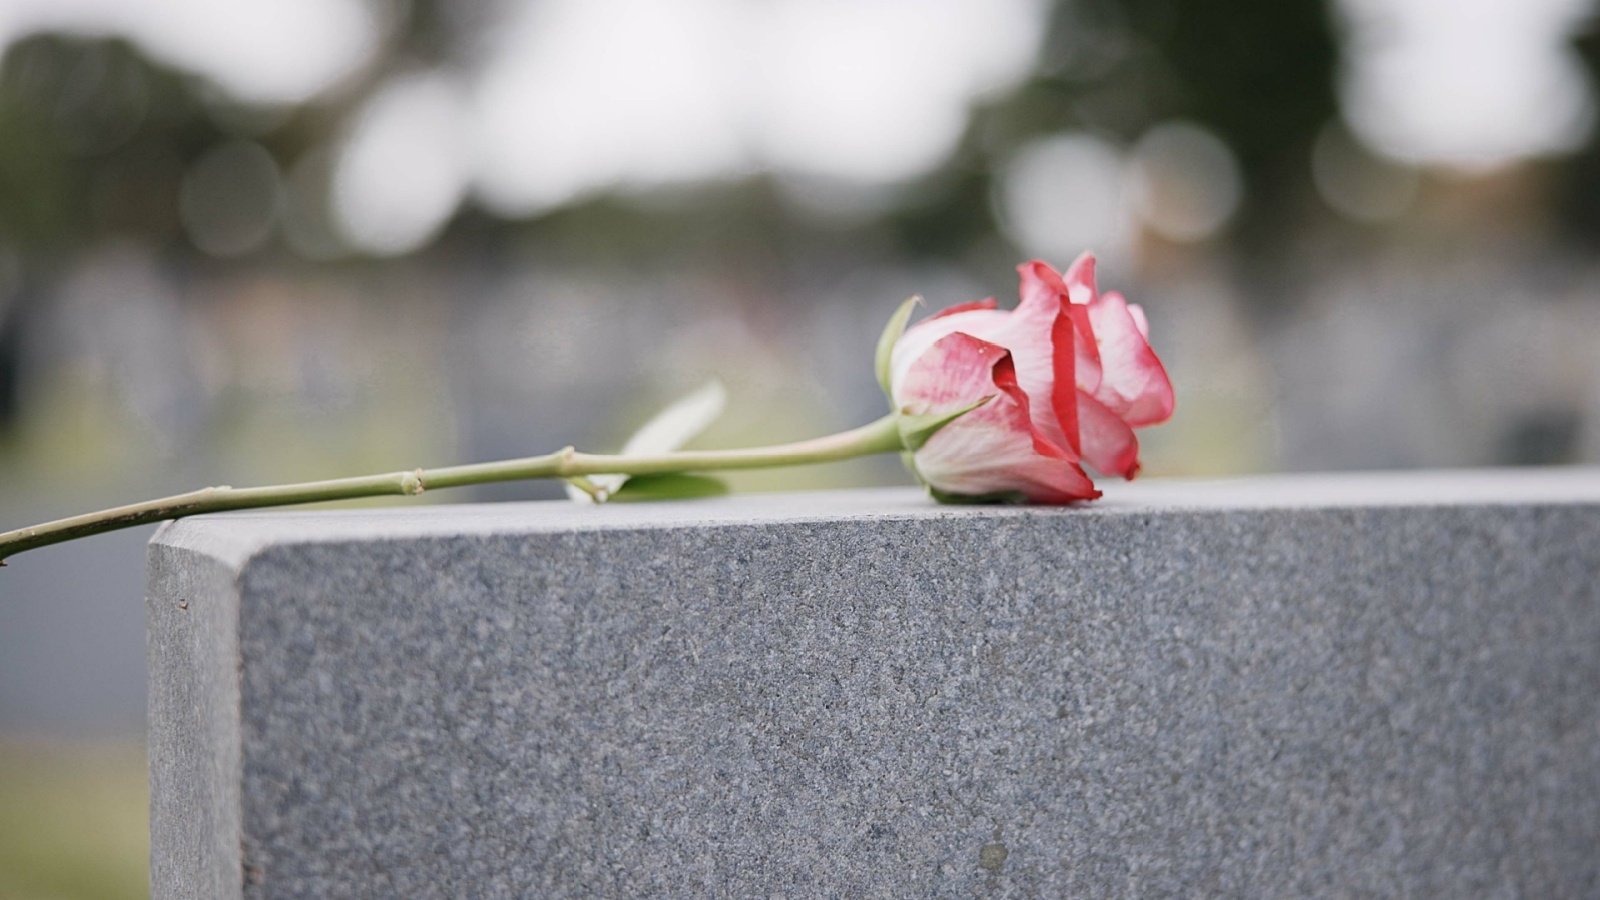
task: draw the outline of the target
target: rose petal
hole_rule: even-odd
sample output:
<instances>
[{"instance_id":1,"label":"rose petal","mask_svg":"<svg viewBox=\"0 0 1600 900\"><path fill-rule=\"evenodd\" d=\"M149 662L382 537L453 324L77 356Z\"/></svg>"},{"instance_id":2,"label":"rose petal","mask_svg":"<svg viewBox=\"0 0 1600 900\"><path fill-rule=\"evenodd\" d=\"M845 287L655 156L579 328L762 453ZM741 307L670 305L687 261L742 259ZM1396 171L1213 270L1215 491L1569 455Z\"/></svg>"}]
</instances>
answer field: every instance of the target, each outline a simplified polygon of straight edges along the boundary
<instances>
[{"instance_id":1,"label":"rose petal","mask_svg":"<svg viewBox=\"0 0 1600 900\"><path fill-rule=\"evenodd\" d=\"M1015 310L998 329L977 336L1010 350L1020 387L1031 401L1030 414L1035 426L1057 444L1078 451L1075 371L1078 317L1073 315L1068 304L1058 304L1052 309L1042 306Z\"/></svg>"},{"instance_id":2,"label":"rose petal","mask_svg":"<svg viewBox=\"0 0 1600 900\"><path fill-rule=\"evenodd\" d=\"M1088 328L1088 317L1058 301L1048 300L1009 312L969 304L946 310L907 329L891 355L891 386L901 383L912 364L934 344L951 333L962 332L1011 351L1020 385L1029 397L1041 399L1030 407L1033 423L1055 443L1077 450L1076 400L1072 390L1077 359L1072 348L1063 355L1057 347L1077 348L1077 327ZM898 390L894 391L896 405L903 403Z\"/></svg>"},{"instance_id":3,"label":"rose petal","mask_svg":"<svg viewBox=\"0 0 1600 900\"><path fill-rule=\"evenodd\" d=\"M1097 297L1096 273L1097 261L1092 252L1083 252L1068 268L1062 279L1066 286L1064 290L1073 304L1090 305Z\"/></svg>"},{"instance_id":4,"label":"rose petal","mask_svg":"<svg viewBox=\"0 0 1600 900\"><path fill-rule=\"evenodd\" d=\"M1140 467L1138 460L1138 441L1131 427L1113 411L1088 394L1080 391L1078 409L1082 458L1101 473L1119 475L1130 480L1136 475Z\"/></svg>"},{"instance_id":5,"label":"rose petal","mask_svg":"<svg viewBox=\"0 0 1600 900\"><path fill-rule=\"evenodd\" d=\"M974 310L996 310L998 301L992 296L981 300L955 305L940 311L929 317L931 319L936 319Z\"/></svg>"},{"instance_id":6,"label":"rose petal","mask_svg":"<svg viewBox=\"0 0 1600 900\"><path fill-rule=\"evenodd\" d=\"M1145 312L1139 304L1127 304L1129 314L1133 317L1136 326L1142 335L1147 339L1149 334L1149 327L1147 318Z\"/></svg>"},{"instance_id":7,"label":"rose petal","mask_svg":"<svg viewBox=\"0 0 1600 900\"><path fill-rule=\"evenodd\" d=\"M1093 392L1098 389L1102 378L1102 365L1095 331L1087 306L1068 302L1063 304L1063 308L1072 319L1075 327L1074 349L1075 353L1075 365L1074 370L1076 385L1079 389Z\"/></svg>"},{"instance_id":8,"label":"rose petal","mask_svg":"<svg viewBox=\"0 0 1600 900\"><path fill-rule=\"evenodd\" d=\"M1075 346L1078 327L1068 305L1062 305L1052 326L1052 359L1053 368L1050 398L1052 411L1063 438L1063 443L1076 454L1081 454L1075 372L1077 357Z\"/></svg>"},{"instance_id":9,"label":"rose petal","mask_svg":"<svg viewBox=\"0 0 1600 900\"><path fill-rule=\"evenodd\" d=\"M893 379L894 400L898 409L912 415L935 414L954 410L996 393L992 374L995 361L1006 352L1004 348L963 332L952 332L941 336L906 364L903 373Z\"/></svg>"},{"instance_id":10,"label":"rose petal","mask_svg":"<svg viewBox=\"0 0 1600 900\"><path fill-rule=\"evenodd\" d=\"M953 307L910 326L895 345L891 354L890 381L897 405L903 404L900 394L900 387L905 381L908 372L934 344L948 335L960 331L988 340L990 336L1004 329L1011 313L992 309L962 309Z\"/></svg>"},{"instance_id":11,"label":"rose petal","mask_svg":"<svg viewBox=\"0 0 1600 900\"><path fill-rule=\"evenodd\" d=\"M1035 425L1027 394L1020 384L1012 354L1001 346L958 331L940 338L914 364L897 387L897 399L909 413L919 415L952 410L992 395L991 400L940 429L913 455L917 471L928 484L944 492L972 496L1019 492L1034 503L1062 503L1100 496L1070 451Z\"/></svg>"},{"instance_id":12,"label":"rose petal","mask_svg":"<svg viewBox=\"0 0 1600 900\"><path fill-rule=\"evenodd\" d=\"M1175 400L1171 384L1162 364L1150 346L1140 325L1141 312L1137 317L1119 292L1107 292L1088 306L1088 313L1100 353L1101 376L1098 385L1089 389L1095 398L1113 411L1131 426L1149 425L1169 418L1173 411Z\"/></svg>"},{"instance_id":13,"label":"rose petal","mask_svg":"<svg viewBox=\"0 0 1600 900\"><path fill-rule=\"evenodd\" d=\"M1078 388L1093 391L1098 387L1100 376L1099 353L1086 306L1071 300L1071 286L1076 280L1079 295L1083 295L1086 284L1089 296L1093 296L1095 260L1092 254L1084 253L1073 265L1066 280L1045 262L1034 260L1019 266L1021 304L1017 310L1047 308L1052 313L1064 306L1072 316L1076 327L1074 342L1076 353L1074 372Z\"/></svg>"},{"instance_id":14,"label":"rose petal","mask_svg":"<svg viewBox=\"0 0 1600 900\"><path fill-rule=\"evenodd\" d=\"M1057 306L1068 296L1068 289L1060 274L1048 264L1040 260L1032 260L1018 266L1019 282L1019 311L1037 308L1043 314L1055 315Z\"/></svg>"}]
</instances>

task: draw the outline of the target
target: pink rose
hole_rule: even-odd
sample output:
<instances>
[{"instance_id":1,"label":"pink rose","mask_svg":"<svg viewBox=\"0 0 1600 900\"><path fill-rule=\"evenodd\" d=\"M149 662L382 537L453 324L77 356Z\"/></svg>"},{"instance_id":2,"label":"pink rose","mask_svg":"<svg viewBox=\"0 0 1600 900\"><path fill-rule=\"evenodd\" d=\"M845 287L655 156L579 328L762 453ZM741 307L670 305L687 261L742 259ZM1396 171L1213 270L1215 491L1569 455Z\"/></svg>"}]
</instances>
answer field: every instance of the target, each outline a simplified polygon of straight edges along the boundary
<instances>
[{"instance_id":1,"label":"pink rose","mask_svg":"<svg viewBox=\"0 0 1600 900\"><path fill-rule=\"evenodd\" d=\"M899 417L911 468L940 500L1011 499L1039 503L1063 503L1101 496L1081 464L1132 479L1139 469L1136 427L1159 423L1172 415L1175 397L1164 368L1147 341L1147 321L1142 310L1115 293L1097 293L1094 256L1085 253L1062 275L1039 260L1019 266L1021 303L1014 311L999 310L993 298L949 308L897 334L910 310L904 307L880 346L880 377Z\"/></svg>"}]
</instances>

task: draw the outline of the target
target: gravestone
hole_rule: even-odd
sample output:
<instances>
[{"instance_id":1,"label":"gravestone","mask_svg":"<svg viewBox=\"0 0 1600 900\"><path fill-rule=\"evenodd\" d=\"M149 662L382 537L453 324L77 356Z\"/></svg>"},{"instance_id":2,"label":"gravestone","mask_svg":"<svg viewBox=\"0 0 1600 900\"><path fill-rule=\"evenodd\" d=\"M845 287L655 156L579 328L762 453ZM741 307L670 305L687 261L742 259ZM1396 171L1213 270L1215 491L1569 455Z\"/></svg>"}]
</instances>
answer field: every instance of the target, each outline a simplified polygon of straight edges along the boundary
<instances>
[{"instance_id":1,"label":"gravestone","mask_svg":"<svg viewBox=\"0 0 1600 900\"><path fill-rule=\"evenodd\" d=\"M1066 509L935 506L910 489L780 495L654 505L512 504L199 517L164 527L151 545L149 611L152 873L154 897L969 896L1597 896L1600 877L1600 470L1539 470L1116 484L1099 503Z\"/></svg>"}]
</instances>

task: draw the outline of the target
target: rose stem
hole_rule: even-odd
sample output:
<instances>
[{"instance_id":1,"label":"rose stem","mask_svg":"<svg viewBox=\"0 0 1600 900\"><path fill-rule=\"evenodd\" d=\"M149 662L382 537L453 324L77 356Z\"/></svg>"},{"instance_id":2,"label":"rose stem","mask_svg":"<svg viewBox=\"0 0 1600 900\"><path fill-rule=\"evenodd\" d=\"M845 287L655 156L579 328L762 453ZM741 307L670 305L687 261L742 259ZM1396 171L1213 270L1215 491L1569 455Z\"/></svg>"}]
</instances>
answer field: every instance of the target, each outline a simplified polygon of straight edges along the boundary
<instances>
[{"instance_id":1,"label":"rose stem","mask_svg":"<svg viewBox=\"0 0 1600 900\"><path fill-rule=\"evenodd\" d=\"M0 533L0 566L9 557L25 551L96 534L204 513L392 495L415 496L425 490L540 478L569 478L602 474L644 475L787 466L828 462L903 449L893 415L863 426L828 436L786 444L734 450L685 451L631 456L581 453L570 446L550 454L508 460L290 484L247 488L212 487L76 516Z\"/></svg>"}]
</instances>

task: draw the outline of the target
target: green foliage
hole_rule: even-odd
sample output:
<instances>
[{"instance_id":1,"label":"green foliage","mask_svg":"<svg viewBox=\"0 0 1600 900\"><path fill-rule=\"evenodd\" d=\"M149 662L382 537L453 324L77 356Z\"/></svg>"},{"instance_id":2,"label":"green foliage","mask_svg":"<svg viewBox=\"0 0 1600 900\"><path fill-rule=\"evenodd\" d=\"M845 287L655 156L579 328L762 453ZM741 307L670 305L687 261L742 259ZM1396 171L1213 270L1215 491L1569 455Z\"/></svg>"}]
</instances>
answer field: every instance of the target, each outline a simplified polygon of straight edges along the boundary
<instances>
[{"instance_id":1,"label":"green foliage","mask_svg":"<svg viewBox=\"0 0 1600 900\"><path fill-rule=\"evenodd\" d=\"M729 484L713 476L683 473L633 476L610 498L610 502L649 501L676 499L695 499L730 494Z\"/></svg>"},{"instance_id":2,"label":"green foliage","mask_svg":"<svg viewBox=\"0 0 1600 900\"><path fill-rule=\"evenodd\" d=\"M67 252L102 239L134 237L162 246L179 235L177 200L179 183L189 163L227 135L208 113L194 80L148 59L136 47L122 40L70 38L45 34L21 40L0 57L0 245L10 243L30 251Z\"/></svg>"},{"instance_id":3,"label":"green foliage","mask_svg":"<svg viewBox=\"0 0 1600 900\"><path fill-rule=\"evenodd\" d=\"M967 495L951 493L929 486L927 490L932 498L940 503L958 505L1003 504L1024 504L1028 502L1026 496L1019 491L999 492L982 495Z\"/></svg>"},{"instance_id":4,"label":"green foliage","mask_svg":"<svg viewBox=\"0 0 1600 900\"><path fill-rule=\"evenodd\" d=\"M142 746L88 748L70 745L0 745L0 897L21 900L130 900L147 896L148 862L146 766Z\"/></svg>"}]
</instances>

